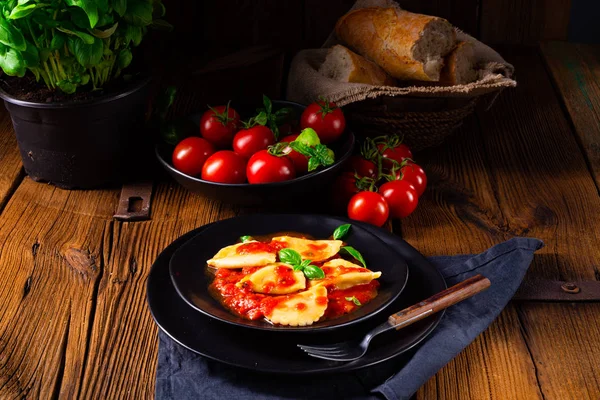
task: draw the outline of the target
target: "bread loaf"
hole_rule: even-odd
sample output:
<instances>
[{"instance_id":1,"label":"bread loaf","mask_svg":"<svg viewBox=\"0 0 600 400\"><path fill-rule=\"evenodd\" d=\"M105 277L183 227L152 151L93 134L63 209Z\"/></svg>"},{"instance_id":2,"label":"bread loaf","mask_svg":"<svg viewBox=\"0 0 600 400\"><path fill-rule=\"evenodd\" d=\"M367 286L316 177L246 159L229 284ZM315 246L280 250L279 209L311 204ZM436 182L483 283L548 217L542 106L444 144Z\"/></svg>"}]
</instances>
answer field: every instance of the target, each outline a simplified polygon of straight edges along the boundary
<instances>
[{"instance_id":1,"label":"bread loaf","mask_svg":"<svg viewBox=\"0 0 600 400\"><path fill-rule=\"evenodd\" d=\"M325 61L320 67L319 72L325 76L343 82L361 83L380 86L393 86L396 82L382 68L345 47L341 45L335 45L329 50Z\"/></svg>"},{"instance_id":2,"label":"bread loaf","mask_svg":"<svg viewBox=\"0 0 600 400\"><path fill-rule=\"evenodd\" d=\"M477 79L477 72L474 65L475 61L473 46L471 43L466 42L459 42L455 49L445 58L445 64L441 72L440 83L446 85L454 85L470 83Z\"/></svg>"},{"instance_id":3,"label":"bread loaf","mask_svg":"<svg viewBox=\"0 0 600 400\"><path fill-rule=\"evenodd\" d=\"M395 78L405 80L439 81L444 58L456 45L456 34L449 22L441 18L411 13L395 7L386 8L374 7L354 10L346 14L337 22L335 31L339 39L360 54L379 65L390 75Z\"/></svg>"}]
</instances>

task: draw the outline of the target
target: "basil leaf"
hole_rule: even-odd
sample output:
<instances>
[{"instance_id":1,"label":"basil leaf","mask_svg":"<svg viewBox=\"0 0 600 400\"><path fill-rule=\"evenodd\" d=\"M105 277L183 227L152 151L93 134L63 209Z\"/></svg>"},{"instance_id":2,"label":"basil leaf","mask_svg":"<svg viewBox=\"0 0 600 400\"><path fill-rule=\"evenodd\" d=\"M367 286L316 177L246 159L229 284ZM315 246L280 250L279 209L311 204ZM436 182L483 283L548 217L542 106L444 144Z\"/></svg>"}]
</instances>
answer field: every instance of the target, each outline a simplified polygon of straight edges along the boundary
<instances>
[{"instance_id":1,"label":"basil leaf","mask_svg":"<svg viewBox=\"0 0 600 400\"><path fill-rule=\"evenodd\" d=\"M26 67L25 62L20 52L12 48L5 48L0 54L0 67L6 74L10 76L14 76L23 77L26 71Z\"/></svg>"},{"instance_id":2,"label":"basil leaf","mask_svg":"<svg viewBox=\"0 0 600 400\"><path fill-rule=\"evenodd\" d=\"M367 268L366 263L363 257L360 252L351 246L345 246L341 248L341 251L344 251L360 262L364 267L365 268Z\"/></svg>"},{"instance_id":3,"label":"basil leaf","mask_svg":"<svg viewBox=\"0 0 600 400\"><path fill-rule=\"evenodd\" d=\"M98 9L96 2L92 0L65 0L65 3L70 6L80 7L85 13L89 19L90 27L93 28L95 27L97 23L99 18Z\"/></svg>"},{"instance_id":4,"label":"basil leaf","mask_svg":"<svg viewBox=\"0 0 600 400\"><path fill-rule=\"evenodd\" d=\"M307 259L307 260L302 261L302 264L301 262L300 267L304 268L308 266L309 266L312 261Z\"/></svg>"},{"instance_id":5,"label":"basil leaf","mask_svg":"<svg viewBox=\"0 0 600 400\"><path fill-rule=\"evenodd\" d=\"M306 267L305 267L303 271L305 276L309 279L323 279L325 276L324 271L319 267L314 265L310 265Z\"/></svg>"},{"instance_id":6,"label":"basil leaf","mask_svg":"<svg viewBox=\"0 0 600 400\"><path fill-rule=\"evenodd\" d=\"M292 149L303 155L308 157L312 157L314 154L314 150L307 145L303 143L297 141L297 139L289 143L289 144Z\"/></svg>"},{"instance_id":7,"label":"basil leaf","mask_svg":"<svg viewBox=\"0 0 600 400\"><path fill-rule=\"evenodd\" d=\"M249 242L247 241L251 241L254 239L250 236L246 235L245 236L241 236L240 239L241 242L244 243Z\"/></svg>"},{"instance_id":8,"label":"basil leaf","mask_svg":"<svg viewBox=\"0 0 600 400\"><path fill-rule=\"evenodd\" d=\"M65 43L66 39L65 35L57 31L51 41L50 48L52 50L58 50L62 49Z\"/></svg>"},{"instance_id":9,"label":"basil leaf","mask_svg":"<svg viewBox=\"0 0 600 400\"><path fill-rule=\"evenodd\" d=\"M152 4L144 1L129 0L127 3L127 7L126 12L124 16L125 21L129 22L129 23L139 27L143 27L152 24L152 17L153 9Z\"/></svg>"},{"instance_id":10,"label":"basil leaf","mask_svg":"<svg viewBox=\"0 0 600 400\"><path fill-rule=\"evenodd\" d=\"M40 62L40 57L39 53L38 48L28 41L27 42L27 47L25 51L21 52L22 57L26 67L30 68L37 67Z\"/></svg>"},{"instance_id":11,"label":"basil leaf","mask_svg":"<svg viewBox=\"0 0 600 400\"><path fill-rule=\"evenodd\" d=\"M127 0L112 0L112 4L114 11L116 11L119 16L123 17L127 9Z\"/></svg>"},{"instance_id":12,"label":"basil leaf","mask_svg":"<svg viewBox=\"0 0 600 400\"><path fill-rule=\"evenodd\" d=\"M312 158L309 158L308 167L308 171L313 171L315 170L321 165L318 159L314 157L310 157Z\"/></svg>"},{"instance_id":13,"label":"basil leaf","mask_svg":"<svg viewBox=\"0 0 600 400\"><path fill-rule=\"evenodd\" d=\"M47 4L43 4L29 3L31 4L23 5L18 5L13 9L12 10L8 18L11 19L19 19L27 16L33 12L34 12L36 8L39 8L47 6Z\"/></svg>"},{"instance_id":14,"label":"basil leaf","mask_svg":"<svg viewBox=\"0 0 600 400\"><path fill-rule=\"evenodd\" d=\"M310 146L315 146L321 144L320 139L317 133L314 129L310 128L305 128L296 139L296 141L305 145Z\"/></svg>"},{"instance_id":15,"label":"basil leaf","mask_svg":"<svg viewBox=\"0 0 600 400\"><path fill-rule=\"evenodd\" d=\"M124 49L119 52L119 53L117 57L117 62L119 69L123 69L129 66L131 62L133 57L131 51L128 49Z\"/></svg>"},{"instance_id":16,"label":"basil leaf","mask_svg":"<svg viewBox=\"0 0 600 400\"><path fill-rule=\"evenodd\" d=\"M325 166L328 166L333 164L335 160L334 154L327 146L320 144L319 144L314 147L315 157L317 157L320 163Z\"/></svg>"},{"instance_id":17,"label":"basil leaf","mask_svg":"<svg viewBox=\"0 0 600 400\"><path fill-rule=\"evenodd\" d=\"M270 99L265 95L263 95L263 104L264 104L267 115L270 115L272 112L272 103Z\"/></svg>"},{"instance_id":18,"label":"basil leaf","mask_svg":"<svg viewBox=\"0 0 600 400\"><path fill-rule=\"evenodd\" d=\"M268 120L267 114L263 111L261 111L255 118L254 116L254 121L258 124L264 126L267 124Z\"/></svg>"},{"instance_id":19,"label":"basil leaf","mask_svg":"<svg viewBox=\"0 0 600 400\"><path fill-rule=\"evenodd\" d=\"M349 231L351 227L351 224L344 224L336 228L336 229L333 234L333 239L335 240L339 240L346 236Z\"/></svg>"},{"instance_id":20,"label":"basil leaf","mask_svg":"<svg viewBox=\"0 0 600 400\"><path fill-rule=\"evenodd\" d=\"M295 265L299 265L303 262L299 253L292 249L287 248L279 251L278 255L281 262L289 264L295 266Z\"/></svg>"},{"instance_id":21,"label":"basil leaf","mask_svg":"<svg viewBox=\"0 0 600 400\"><path fill-rule=\"evenodd\" d=\"M19 51L25 51L27 46L25 39L23 35L20 30L4 19L0 13L0 43Z\"/></svg>"},{"instance_id":22,"label":"basil leaf","mask_svg":"<svg viewBox=\"0 0 600 400\"><path fill-rule=\"evenodd\" d=\"M358 306L362 306L361 302L354 296L350 297L345 297L345 300L353 302L354 304Z\"/></svg>"},{"instance_id":23,"label":"basil leaf","mask_svg":"<svg viewBox=\"0 0 600 400\"><path fill-rule=\"evenodd\" d=\"M90 45L94 44L95 40L94 36L90 35L86 33L61 27L57 27L57 30L77 37L82 40L84 44Z\"/></svg>"},{"instance_id":24,"label":"basil leaf","mask_svg":"<svg viewBox=\"0 0 600 400\"><path fill-rule=\"evenodd\" d=\"M75 39L73 43L73 52L79 64L86 68L97 66L100 62L102 58L104 48L102 39L94 38L94 44L87 44L79 39Z\"/></svg>"},{"instance_id":25,"label":"basil leaf","mask_svg":"<svg viewBox=\"0 0 600 400\"><path fill-rule=\"evenodd\" d=\"M143 33L141 28L133 25L127 25L126 28L125 34L125 38L126 44L128 44L130 40L132 42L134 46L138 46L141 42L143 37Z\"/></svg>"}]
</instances>

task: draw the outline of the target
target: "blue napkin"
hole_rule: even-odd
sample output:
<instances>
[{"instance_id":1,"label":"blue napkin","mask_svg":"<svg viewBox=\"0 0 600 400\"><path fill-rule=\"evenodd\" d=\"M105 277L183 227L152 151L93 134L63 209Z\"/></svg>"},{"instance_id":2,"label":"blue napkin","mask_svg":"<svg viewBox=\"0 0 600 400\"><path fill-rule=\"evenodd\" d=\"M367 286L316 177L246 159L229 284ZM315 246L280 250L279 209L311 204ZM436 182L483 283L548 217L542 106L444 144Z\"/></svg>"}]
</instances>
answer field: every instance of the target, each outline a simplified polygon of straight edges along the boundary
<instances>
[{"instance_id":1,"label":"blue napkin","mask_svg":"<svg viewBox=\"0 0 600 400\"><path fill-rule=\"evenodd\" d=\"M492 323L516 292L533 258L533 253L544 245L541 241L531 238L514 238L477 255L468 255L433 257L429 259L441 272L450 286L477 274L481 274L489 278L492 284L488 290L449 308L436 329L424 343L415 350L385 363L356 372L305 379L298 377L276 377L244 370L206 359L178 345L162 332L158 333L160 338L156 388L156 398L168 400L207 399L320 399L408 399L431 377L461 351Z\"/></svg>"}]
</instances>

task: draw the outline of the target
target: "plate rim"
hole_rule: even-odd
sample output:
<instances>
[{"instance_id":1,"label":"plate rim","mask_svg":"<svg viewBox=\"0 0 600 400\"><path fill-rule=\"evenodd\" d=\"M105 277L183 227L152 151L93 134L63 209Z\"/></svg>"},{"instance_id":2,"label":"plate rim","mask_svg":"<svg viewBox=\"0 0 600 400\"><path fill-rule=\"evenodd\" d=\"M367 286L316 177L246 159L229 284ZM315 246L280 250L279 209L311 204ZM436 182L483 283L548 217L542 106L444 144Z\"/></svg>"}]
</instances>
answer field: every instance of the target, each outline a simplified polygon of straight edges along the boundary
<instances>
[{"instance_id":1,"label":"plate rim","mask_svg":"<svg viewBox=\"0 0 600 400\"><path fill-rule=\"evenodd\" d=\"M268 332L294 334L306 333L307 334L314 334L346 328L358 323L364 322L373 317L385 311L392 303L396 301L405 289L410 275L409 266L405 259L398 254L392 249L389 250L398 256L405 272L403 282L399 282L400 287L399 290L377 309L370 313L343 323L334 325L322 326L321 327L312 325L299 327L278 327L274 325L257 326L249 325L221 318L206 311L189 301L180 289L174 276L173 268L173 259L179 251L207 230L219 224L243 218L256 218L260 219L266 217L298 217L301 215L296 214L284 213L271 214L265 213L258 213L232 217L214 222L210 226L187 240L174 252L169 261L169 274L172 284L180 298L196 311L224 323L246 329L250 329ZM382 243L384 247L388 248L390 247L372 232L348 218L323 214L302 214L301 216L316 219L324 217L335 219L343 223L348 223L356 225L361 230L371 236L376 240Z\"/></svg>"},{"instance_id":2,"label":"plate rim","mask_svg":"<svg viewBox=\"0 0 600 400\"><path fill-rule=\"evenodd\" d=\"M245 370L268 374L292 376L305 376L317 374L330 374L354 371L366 368L388 361L401 355L411 350L428 338L437 327L445 315L446 310L443 310L433 315L434 319L428 328L424 330L414 342L400 351L362 365L354 365L354 362L344 363L330 367L300 371L286 371L279 369L276 370L267 368L237 364L233 361L222 359L207 353L199 351L187 345L165 329L158 319L152 306L151 294L148 289L155 278L156 272L160 265L164 263L161 259L167 257L168 252L174 253L178 247L212 224L210 223L205 225L198 227L182 235L169 244L157 257L151 267L146 282L146 299L148 303L148 308L153 319L161 331L165 333L169 338L182 347L194 353L211 360L227 365ZM443 287L448 288L447 283L440 271L436 268L416 249L400 237L396 237L405 245L419 258L429 265L436 276L438 276ZM366 229L372 229L372 233L393 234L376 227L371 227L365 224L361 223ZM169 284L173 284L169 279ZM187 303L183 302L187 307ZM169 256L169 261L172 254Z\"/></svg>"}]
</instances>

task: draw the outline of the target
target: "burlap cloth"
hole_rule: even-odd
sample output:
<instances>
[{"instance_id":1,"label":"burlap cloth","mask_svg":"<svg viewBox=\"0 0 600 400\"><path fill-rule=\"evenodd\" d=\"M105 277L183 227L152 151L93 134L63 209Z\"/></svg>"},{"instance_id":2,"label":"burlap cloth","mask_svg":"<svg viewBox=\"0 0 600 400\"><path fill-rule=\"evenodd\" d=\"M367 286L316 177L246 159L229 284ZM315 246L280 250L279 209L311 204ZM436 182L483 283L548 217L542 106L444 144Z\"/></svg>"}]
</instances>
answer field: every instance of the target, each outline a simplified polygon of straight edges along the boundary
<instances>
[{"instance_id":1,"label":"burlap cloth","mask_svg":"<svg viewBox=\"0 0 600 400\"><path fill-rule=\"evenodd\" d=\"M511 79L514 69L512 65L508 63L494 50L463 32L457 29L457 40L471 42L474 46L474 53L476 57L479 77L477 81L465 85L443 86L437 86L429 84L419 84L403 83L407 86L376 86L365 84L340 82L320 74L318 70L325 59L329 47L341 43L333 32L328 39L320 49L309 49L301 51L295 56L292 62L289 75L287 89L287 99L302 104L308 104L316 100L319 96L323 96L341 106L362 101L366 99L375 99L384 96L394 96L440 98L472 98L487 94L493 94L487 97L489 106L502 89L516 86L516 81ZM390 7L399 5L391 0L358 0L351 10L371 6Z\"/></svg>"}]
</instances>

